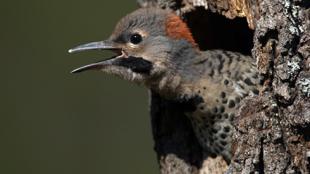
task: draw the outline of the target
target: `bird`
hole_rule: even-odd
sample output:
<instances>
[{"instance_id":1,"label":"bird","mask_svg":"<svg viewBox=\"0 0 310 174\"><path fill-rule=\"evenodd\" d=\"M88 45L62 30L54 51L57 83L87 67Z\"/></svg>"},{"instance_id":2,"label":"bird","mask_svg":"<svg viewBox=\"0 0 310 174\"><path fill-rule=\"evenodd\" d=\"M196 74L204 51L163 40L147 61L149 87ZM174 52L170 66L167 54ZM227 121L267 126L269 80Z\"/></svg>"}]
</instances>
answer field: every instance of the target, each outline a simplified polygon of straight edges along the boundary
<instances>
[{"instance_id":1,"label":"bird","mask_svg":"<svg viewBox=\"0 0 310 174\"><path fill-rule=\"evenodd\" d=\"M203 150L209 154L223 157L226 161L230 161L232 157L232 145L233 121L242 100L249 95L258 95L261 88L261 77L256 66L255 61L252 57L236 52L218 49L201 51L187 24L177 15L172 11L166 9L154 8L140 8L123 17L117 24L110 37L106 40L88 43L77 46L68 51L72 53L89 50L109 50L115 53L115 55L98 62L89 64L73 70L72 73L76 73L83 72L87 70L98 70L108 74L116 75L123 79L143 86L156 92L163 98L180 103L185 107L180 108L189 119L196 137Z\"/></svg>"}]
</instances>

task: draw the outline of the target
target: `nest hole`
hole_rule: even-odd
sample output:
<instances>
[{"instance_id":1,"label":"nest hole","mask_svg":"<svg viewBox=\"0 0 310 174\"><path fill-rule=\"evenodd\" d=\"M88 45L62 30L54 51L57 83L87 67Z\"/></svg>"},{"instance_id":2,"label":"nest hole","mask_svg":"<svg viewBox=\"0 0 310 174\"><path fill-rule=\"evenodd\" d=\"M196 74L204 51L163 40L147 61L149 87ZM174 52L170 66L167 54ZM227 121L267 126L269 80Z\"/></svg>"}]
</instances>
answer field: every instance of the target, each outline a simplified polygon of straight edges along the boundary
<instances>
[{"instance_id":1,"label":"nest hole","mask_svg":"<svg viewBox=\"0 0 310 174\"><path fill-rule=\"evenodd\" d=\"M229 19L224 16L210 11L200 7L193 11L185 14L184 18L188 25L192 33L195 40L199 46L201 50L220 49L238 52L242 53L246 55L251 55L251 50L253 47L253 41L254 31L249 28L247 23L246 18L241 18Z\"/></svg>"}]
</instances>

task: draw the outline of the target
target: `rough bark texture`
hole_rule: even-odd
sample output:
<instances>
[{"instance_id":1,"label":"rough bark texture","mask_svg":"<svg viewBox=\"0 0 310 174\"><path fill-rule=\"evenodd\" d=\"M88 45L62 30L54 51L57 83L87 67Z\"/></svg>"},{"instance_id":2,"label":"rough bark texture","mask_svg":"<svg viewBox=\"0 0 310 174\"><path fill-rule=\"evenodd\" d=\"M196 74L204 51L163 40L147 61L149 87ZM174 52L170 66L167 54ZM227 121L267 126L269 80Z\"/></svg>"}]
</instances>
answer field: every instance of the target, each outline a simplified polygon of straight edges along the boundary
<instances>
[{"instance_id":1,"label":"rough bark texture","mask_svg":"<svg viewBox=\"0 0 310 174\"><path fill-rule=\"evenodd\" d=\"M260 13L255 25L254 47L252 51L257 61L257 65L260 71L265 77L265 89L259 97L249 98L244 103L235 121L236 132L234 136L235 144L234 142L235 150L232 166L234 173L248 173L252 172L263 173L310 173L309 162L310 141L310 78L309 66L310 40L310 16L309 1L295 0L265 0L258 3L257 9L260 9Z\"/></svg>"},{"instance_id":2,"label":"rough bark texture","mask_svg":"<svg viewBox=\"0 0 310 174\"><path fill-rule=\"evenodd\" d=\"M229 173L310 173L310 44L310 0L304 0L138 0L141 7L156 6L162 8L169 8L175 11L188 23L201 49L207 49L218 48L242 52L246 54L251 54L256 58L259 71L264 77L264 89L258 97L249 97L244 100L234 122L235 128L233 147L234 156L229 168ZM178 104L163 99L151 91L151 110L153 131L155 143L155 149L158 155L161 173L166 174L180 173L184 174L201 173L223 173L227 167L222 158L213 158L203 159L200 147L193 133L188 120L178 109Z\"/></svg>"}]
</instances>

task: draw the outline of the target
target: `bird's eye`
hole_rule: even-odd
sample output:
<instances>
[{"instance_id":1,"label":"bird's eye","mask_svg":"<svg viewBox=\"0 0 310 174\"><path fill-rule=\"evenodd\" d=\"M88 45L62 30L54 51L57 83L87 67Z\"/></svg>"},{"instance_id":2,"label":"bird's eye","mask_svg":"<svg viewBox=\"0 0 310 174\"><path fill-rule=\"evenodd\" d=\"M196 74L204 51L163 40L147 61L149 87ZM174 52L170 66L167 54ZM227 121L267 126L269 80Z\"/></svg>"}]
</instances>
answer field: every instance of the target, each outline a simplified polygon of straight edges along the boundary
<instances>
[{"instance_id":1,"label":"bird's eye","mask_svg":"<svg viewBox=\"0 0 310 174\"><path fill-rule=\"evenodd\" d=\"M131 35L130 40L131 43L137 45L135 44L139 44L142 40L142 36L141 35L136 33L136 34Z\"/></svg>"}]
</instances>

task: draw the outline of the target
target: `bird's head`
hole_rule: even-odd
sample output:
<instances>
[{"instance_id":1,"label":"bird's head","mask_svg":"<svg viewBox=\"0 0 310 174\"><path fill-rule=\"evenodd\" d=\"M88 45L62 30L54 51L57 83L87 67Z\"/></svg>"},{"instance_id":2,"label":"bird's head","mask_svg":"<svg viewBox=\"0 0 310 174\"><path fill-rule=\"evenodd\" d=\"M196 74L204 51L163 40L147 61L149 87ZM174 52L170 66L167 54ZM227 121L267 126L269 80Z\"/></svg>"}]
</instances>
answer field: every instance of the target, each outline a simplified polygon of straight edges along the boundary
<instances>
[{"instance_id":1,"label":"bird's head","mask_svg":"<svg viewBox=\"0 0 310 174\"><path fill-rule=\"evenodd\" d=\"M120 20L111 36L107 40L81 45L69 50L70 53L88 50L113 50L117 55L99 62L90 64L76 69L71 72L75 73L87 70L100 70L104 72L117 75L124 79L148 85L153 85L153 83L161 83L164 77L171 76L171 78L177 76L179 70L185 63L187 59L197 52L198 48L194 40L190 31L187 26L178 16L171 12L166 10L151 8L144 9L139 9L126 16ZM166 77L165 81L169 81L170 79Z\"/></svg>"}]
</instances>

